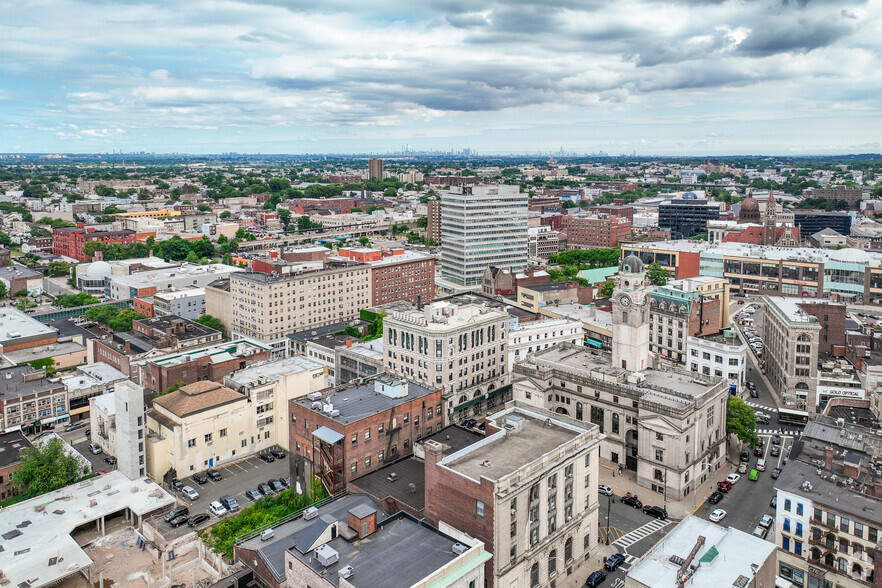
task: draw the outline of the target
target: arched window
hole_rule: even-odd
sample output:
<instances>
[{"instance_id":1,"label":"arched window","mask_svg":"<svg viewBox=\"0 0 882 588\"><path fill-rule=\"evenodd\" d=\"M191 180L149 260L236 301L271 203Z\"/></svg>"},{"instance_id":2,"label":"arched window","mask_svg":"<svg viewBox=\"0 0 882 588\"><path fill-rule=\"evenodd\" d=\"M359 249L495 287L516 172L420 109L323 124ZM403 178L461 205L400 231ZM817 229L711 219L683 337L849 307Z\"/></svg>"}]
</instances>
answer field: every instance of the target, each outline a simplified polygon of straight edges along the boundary
<instances>
[{"instance_id":1,"label":"arched window","mask_svg":"<svg viewBox=\"0 0 882 588\"><path fill-rule=\"evenodd\" d=\"M820 549L815 547L816 548L812 548L811 553L811 559L814 560L820 560L821 556L821 553Z\"/></svg>"},{"instance_id":2,"label":"arched window","mask_svg":"<svg viewBox=\"0 0 882 588\"><path fill-rule=\"evenodd\" d=\"M806 334L802 334L797 337L797 341L800 342L810 342L810 337Z\"/></svg>"},{"instance_id":3,"label":"arched window","mask_svg":"<svg viewBox=\"0 0 882 588\"><path fill-rule=\"evenodd\" d=\"M539 566L538 562L532 565L530 569L530 584L531 588L538 588L540 584L539 583Z\"/></svg>"},{"instance_id":4,"label":"arched window","mask_svg":"<svg viewBox=\"0 0 882 588\"><path fill-rule=\"evenodd\" d=\"M803 382L798 382L795 387L798 390L808 390L809 388L807 384Z\"/></svg>"},{"instance_id":5,"label":"arched window","mask_svg":"<svg viewBox=\"0 0 882 588\"><path fill-rule=\"evenodd\" d=\"M845 558L841 557L839 557L837 562L839 571L846 572L848 571L848 562Z\"/></svg>"},{"instance_id":6,"label":"arched window","mask_svg":"<svg viewBox=\"0 0 882 588\"><path fill-rule=\"evenodd\" d=\"M548 559L548 571L550 577L557 572L557 554L556 550L552 550L549 554Z\"/></svg>"},{"instance_id":7,"label":"arched window","mask_svg":"<svg viewBox=\"0 0 882 588\"><path fill-rule=\"evenodd\" d=\"M564 555L565 562L569 563L573 558L573 542L572 538L568 538L565 543L565 557Z\"/></svg>"},{"instance_id":8,"label":"arched window","mask_svg":"<svg viewBox=\"0 0 882 588\"><path fill-rule=\"evenodd\" d=\"M863 580L863 569L859 564L855 563L852 566L852 577L856 579Z\"/></svg>"},{"instance_id":9,"label":"arched window","mask_svg":"<svg viewBox=\"0 0 882 588\"><path fill-rule=\"evenodd\" d=\"M832 568L833 567L835 562L835 558L832 553L828 553L825 557L824 559L825 565Z\"/></svg>"},{"instance_id":10,"label":"arched window","mask_svg":"<svg viewBox=\"0 0 882 588\"><path fill-rule=\"evenodd\" d=\"M582 419L583 421L583 407L582 403L578 402L576 404L576 419L581 421Z\"/></svg>"},{"instance_id":11,"label":"arched window","mask_svg":"<svg viewBox=\"0 0 882 588\"><path fill-rule=\"evenodd\" d=\"M482 395L482 392L480 388L476 390L473 395L473 398L477 398Z\"/></svg>"},{"instance_id":12,"label":"arched window","mask_svg":"<svg viewBox=\"0 0 882 588\"><path fill-rule=\"evenodd\" d=\"M462 395L460 398L458 403L461 404L462 404L468 401L468 397L466 395Z\"/></svg>"}]
</instances>

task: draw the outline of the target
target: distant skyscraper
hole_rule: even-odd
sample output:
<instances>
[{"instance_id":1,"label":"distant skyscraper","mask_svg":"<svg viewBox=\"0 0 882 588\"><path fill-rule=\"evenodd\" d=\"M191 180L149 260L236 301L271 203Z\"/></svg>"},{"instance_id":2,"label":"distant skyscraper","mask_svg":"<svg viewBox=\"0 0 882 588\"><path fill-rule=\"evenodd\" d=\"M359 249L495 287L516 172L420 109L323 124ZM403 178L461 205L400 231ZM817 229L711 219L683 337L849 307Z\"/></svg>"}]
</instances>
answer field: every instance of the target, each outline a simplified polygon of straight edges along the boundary
<instances>
[{"instance_id":1,"label":"distant skyscraper","mask_svg":"<svg viewBox=\"0 0 882 588\"><path fill-rule=\"evenodd\" d=\"M369 178L373 179L384 180L384 163L382 159L376 158L371 158L369 161Z\"/></svg>"},{"instance_id":2,"label":"distant skyscraper","mask_svg":"<svg viewBox=\"0 0 882 588\"><path fill-rule=\"evenodd\" d=\"M501 185L497 186L457 186L441 193L441 207L442 277L462 286L476 286L481 284L484 271L490 265L502 268L523 269L527 266L528 193L520 193L520 186Z\"/></svg>"}]
</instances>

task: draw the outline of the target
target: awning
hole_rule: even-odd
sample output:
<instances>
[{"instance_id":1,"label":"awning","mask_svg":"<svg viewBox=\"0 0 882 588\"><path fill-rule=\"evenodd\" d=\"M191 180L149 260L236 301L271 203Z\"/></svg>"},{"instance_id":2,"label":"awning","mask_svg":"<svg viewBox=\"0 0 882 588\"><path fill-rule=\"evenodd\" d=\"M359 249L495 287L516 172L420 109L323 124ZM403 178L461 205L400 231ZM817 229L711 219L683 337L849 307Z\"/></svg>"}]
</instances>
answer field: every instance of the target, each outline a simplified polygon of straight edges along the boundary
<instances>
[{"instance_id":1,"label":"awning","mask_svg":"<svg viewBox=\"0 0 882 588\"><path fill-rule=\"evenodd\" d=\"M598 348L602 348L603 347L603 343L601 341L591 338L586 337L585 342L587 345Z\"/></svg>"},{"instance_id":2,"label":"awning","mask_svg":"<svg viewBox=\"0 0 882 588\"><path fill-rule=\"evenodd\" d=\"M482 395L457 406L452 410L459 411L472 405L482 401L484 399L484 395Z\"/></svg>"},{"instance_id":3,"label":"awning","mask_svg":"<svg viewBox=\"0 0 882 588\"><path fill-rule=\"evenodd\" d=\"M491 398L501 393L511 390L512 386L513 385L509 384L496 389L486 394L486 398Z\"/></svg>"},{"instance_id":4,"label":"awning","mask_svg":"<svg viewBox=\"0 0 882 588\"><path fill-rule=\"evenodd\" d=\"M336 443L343 439L343 435L325 426L321 426L313 432L313 436L317 437L321 440L327 443L332 444Z\"/></svg>"}]
</instances>

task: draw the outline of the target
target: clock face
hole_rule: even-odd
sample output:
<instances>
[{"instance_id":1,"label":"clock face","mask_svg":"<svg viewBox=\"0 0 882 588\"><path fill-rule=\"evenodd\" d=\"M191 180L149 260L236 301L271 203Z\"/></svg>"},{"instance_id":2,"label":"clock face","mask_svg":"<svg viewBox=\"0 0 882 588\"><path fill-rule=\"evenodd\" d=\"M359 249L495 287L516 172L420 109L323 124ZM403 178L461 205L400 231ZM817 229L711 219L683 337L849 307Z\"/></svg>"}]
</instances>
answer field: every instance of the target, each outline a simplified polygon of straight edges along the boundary
<instances>
[{"instance_id":1,"label":"clock face","mask_svg":"<svg viewBox=\"0 0 882 588\"><path fill-rule=\"evenodd\" d=\"M626 307L630 305L631 303L631 299L626 295L622 295L619 301L622 306Z\"/></svg>"}]
</instances>

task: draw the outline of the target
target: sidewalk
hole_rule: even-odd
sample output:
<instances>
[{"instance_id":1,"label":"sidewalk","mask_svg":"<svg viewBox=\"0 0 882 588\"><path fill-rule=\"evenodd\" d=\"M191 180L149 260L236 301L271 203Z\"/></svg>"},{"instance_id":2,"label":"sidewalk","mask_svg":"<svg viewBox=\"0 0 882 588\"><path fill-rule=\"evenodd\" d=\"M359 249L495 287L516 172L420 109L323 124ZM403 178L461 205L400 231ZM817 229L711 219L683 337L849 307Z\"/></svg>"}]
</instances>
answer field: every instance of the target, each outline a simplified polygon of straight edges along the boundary
<instances>
[{"instance_id":1,"label":"sidewalk","mask_svg":"<svg viewBox=\"0 0 882 588\"><path fill-rule=\"evenodd\" d=\"M739 459L739 443L733 439L728 446L728 458L719 469L711 473L705 481L681 501L675 501L669 498L666 507L670 517L676 519L682 519L696 511L717 487L717 483L726 479L729 474L736 472ZM657 505L661 506L663 501L663 495L654 492L649 488L639 486L636 481L636 472L624 469L621 475L617 472L617 464L601 459L599 470L599 484L610 486L613 490L615 497L620 498L629 492L633 495L637 495L644 504Z\"/></svg>"}]
</instances>

